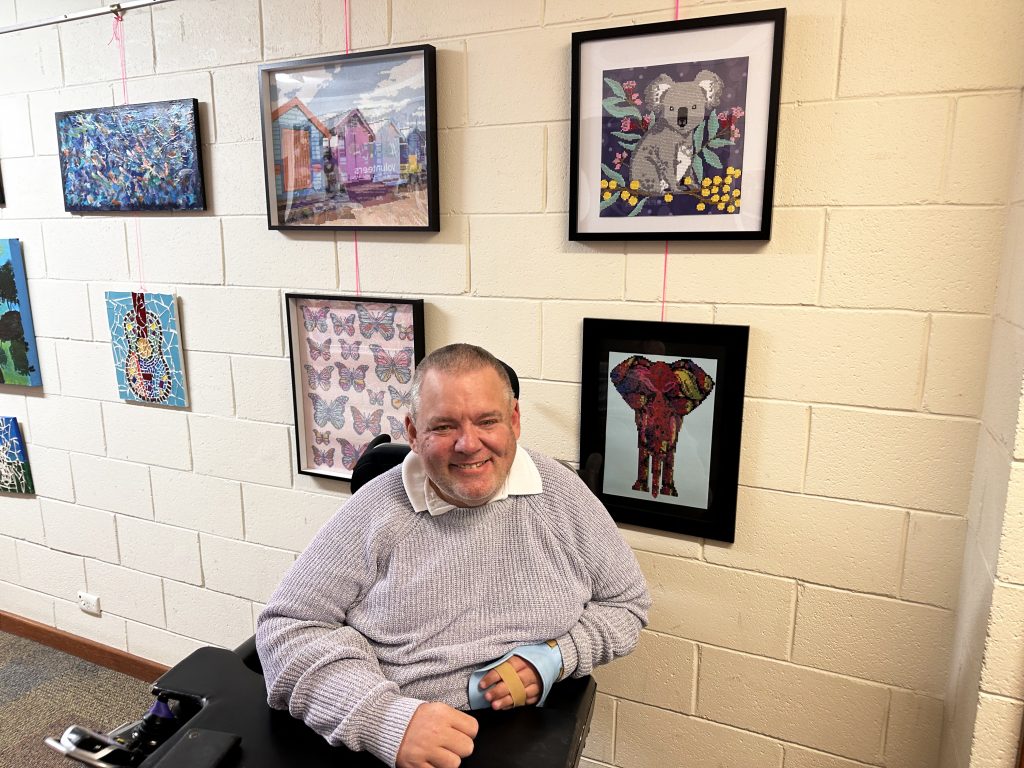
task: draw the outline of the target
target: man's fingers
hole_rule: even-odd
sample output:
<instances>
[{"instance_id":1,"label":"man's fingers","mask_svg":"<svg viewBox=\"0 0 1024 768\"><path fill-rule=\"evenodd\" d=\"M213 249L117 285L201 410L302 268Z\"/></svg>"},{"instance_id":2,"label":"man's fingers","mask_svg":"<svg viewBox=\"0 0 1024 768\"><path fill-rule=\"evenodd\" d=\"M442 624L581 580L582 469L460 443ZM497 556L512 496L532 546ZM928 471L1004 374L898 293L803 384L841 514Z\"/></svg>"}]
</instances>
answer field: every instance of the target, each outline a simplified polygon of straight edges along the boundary
<instances>
[{"instance_id":1,"label":"man's fingers","mask_svg":"<svg viewBox=\"0 0 1024 768\"><path fill-rule=\"evenodd\" d=\"M460 758L468 757L473 752L474 744L473 737L451 728L445 736L442 746Z\"/></svg>"},{"instance_id":2,"label":"man's fingers","mask_svg":"<svg viewBox=\"0 0 1024 768\"><path fill-rule=\"evenodd\" d=\"M456 710L455 714L459 716L453 718L452 725L455 729L465 735L471 740L475 738L479 730L479 722L473 717L463 712Z\"/></svg>"}]
</instances>

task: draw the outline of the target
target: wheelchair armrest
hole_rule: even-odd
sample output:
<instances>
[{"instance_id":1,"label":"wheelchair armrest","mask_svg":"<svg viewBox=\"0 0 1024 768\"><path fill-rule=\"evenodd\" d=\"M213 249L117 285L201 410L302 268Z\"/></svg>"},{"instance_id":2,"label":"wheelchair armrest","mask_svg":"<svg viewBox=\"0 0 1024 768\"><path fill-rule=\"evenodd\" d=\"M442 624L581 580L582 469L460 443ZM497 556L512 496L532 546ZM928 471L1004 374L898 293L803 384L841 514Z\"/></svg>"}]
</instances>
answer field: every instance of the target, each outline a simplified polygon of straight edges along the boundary
<instances>
[{"instance_id":1,"label":"wheelchair armrest","mask_svg":"<svg viewBox=\"0 0 1024 768\"><path fill-rule=\"evenodd\" d=\"M252 635L234 650L234 653L242 659L243 663L247 668L256 673L262 675L263 673L262 665L257 651L255 635Z\"/></svg>"}]
</instances>

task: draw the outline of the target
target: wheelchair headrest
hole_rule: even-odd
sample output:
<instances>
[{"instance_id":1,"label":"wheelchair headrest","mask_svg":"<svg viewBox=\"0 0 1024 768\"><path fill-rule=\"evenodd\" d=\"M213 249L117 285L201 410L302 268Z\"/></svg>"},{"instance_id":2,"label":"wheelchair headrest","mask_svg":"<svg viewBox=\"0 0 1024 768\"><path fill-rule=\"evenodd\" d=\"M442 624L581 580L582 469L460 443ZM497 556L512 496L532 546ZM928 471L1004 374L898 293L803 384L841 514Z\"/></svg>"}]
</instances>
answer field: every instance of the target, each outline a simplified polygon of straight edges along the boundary
<instances>
[{"instance_id":1,"label":"wheelchair headrest","mask_svg":"<svg viewBox=\"0 0 1024 768\"><path fill-rule=\"evenodd\" d=\"M392 443L389 434L383 433L375 438L369 443L353 469L351 481L351 489L353 493L375 477L402 463L411 449L409 445L402 443ZM514 397L519 400L520 390L518 376L512 367L500 360L506 371L510 382Z\"/></svg>"}]
</instances>

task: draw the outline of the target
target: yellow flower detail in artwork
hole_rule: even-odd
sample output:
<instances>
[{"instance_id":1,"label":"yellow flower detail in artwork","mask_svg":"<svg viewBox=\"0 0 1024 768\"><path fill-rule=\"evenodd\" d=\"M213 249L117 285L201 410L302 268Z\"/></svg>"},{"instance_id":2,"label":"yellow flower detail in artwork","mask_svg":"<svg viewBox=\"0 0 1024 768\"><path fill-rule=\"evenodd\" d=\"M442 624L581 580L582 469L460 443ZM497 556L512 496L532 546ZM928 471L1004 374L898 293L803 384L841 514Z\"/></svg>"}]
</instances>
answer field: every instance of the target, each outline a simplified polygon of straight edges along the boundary
<instances>
[{"instance_id":1,"label":"yellow flower detail in artwork","mask_svg":"<svg viewBox=\"0 0 1024 768\"><path fill-rule=\"evenodd\" d=\"M701 202L700 202L696 205L696 209L699 211L703 211L707 208L706 207L705 203Z\"/></svg>"},{"instance_id":2,"label":"yellow flower detail in artwork","mask_svg":"<svg viewBox=\"0 0 1024 768\"><path fill-rule=\"evenodd\" d=\"M608 188L612 190L616 189L618 185L617 181L613 180L608 181Z\"/></svg>"},{"instance_id":3,"label":"yellow flower detail in artwork","mask_svg":"<svg viewBox=\"0 0 1024 768\"><path fill-rule=\"evenodd\" d=\"M720 187L716 185L711 188L712 193L716 194L720 192Z\"/></svg>"},{"instance_id":4,"label":"yellow flower detail in artwork","mask_svg":"<svg viewBox=\"0 0 1024 768\"><path fill-rule=\"evenodd\" d=\"M600 185L602 189L607 189L609 185L609 180L605 179L601 179Z\"/></svg>"},{"instance_id":5,"label":"yellow flower detail in artwork","mask_svg":"<svg viewBox=\"0 0 1024 768\"><path fill-rule=\"evenodd\" d=\"M717 175L713 177L713 183L717 185L722 183L722 177Z\"/></svg>"},{"instance_id":6,"label":"yellow flower detail in artwork","mask_svg":"<svg viewBox=\"0 0 1024 768\"><path fill-rule=\"evenodd\" d=\"M704 188L702 189L701 194L703 197L707 197L711 195L709 188Z\"/></svg>"},{"instance_id":7,"label":"yellow flower detail in artwork","mask_svg":"<svg viewBox=\"0 0 1024 768\"><path fill-rule=\"evenodd\" d=\"M666 193L664 196L664 201L670 203L674 198L672 194L673 193Z\"/></svg>"},{"instance_id":8,"label":"yellow flower detail in artwork","mask_svg":"<svg viewBox=\"0 0 1024 768\"><path fill-rule=\"evenodd\" d=\"M733 175L737 178L739 178L741 174L741 170L739 168L735 169L735 170Z\"/></svg>"},{"instance_id":9,"label":"yellow flower detail in artwork","mask_svg":"<svg viewBox=\"0 0 1024 768\"><path fill-rule=\"evenodd\" d=\"M711 202L715 203L719 202L720 198L720 196L716 194L711 196Z\"/></svg>"},{"instance_id":10,"label":"yellow flower detail in artwork","mask_svg":"<svg viewBox=\"0 0 1024 768\"><path fill-rule=\"evenodd\" d=\"M737 198L740 197L741 193L741 189L740 188L736 188L733 192L733 196Z\"/></svg>"},{"instance_id":11,"label":"yellow flower detail in artwork","mask_svg":"<svg viewBox=\"0 0 1024 768\"><path fill-rule=\"evenodd\" d=\"M717 205L717 209L720 211L725 209L725 203L721 202L720 201Z\"/></svg>"},{"instance_id":12,"label":"yellow flower detail in artwork","mask_svg":"<svg viewBox=\"0 0 1024 768\"><path fill-rule=\"evenodd\" d=\"M726 176L724 182L726 184L732 185L733 181L733 176L731 172Z\"/></svg>"},{"instance_id":13,"label":"yellow flower detail in artwork","mask_svg":"<svg viewBox=\"0 0 1024 768\"><path fill-rule=\"evenodd\" d=\"M728 213L734 213L736 209L734 205L729 205L726 209Z\"/></svg>"},{"instance_id":14,"label":"yellow flower detail in artwork","mask_svg":"<svg viewBox=\"0 0 1024 768\"><path fill-rule=\"evenodd\" d=\"M723 192L728 192L731 190L731 186L729 184L725 184L722 188Z\"/></svg>"},{"instance_id":15,"label":"yellow flower detail in artwork","mask_svg":"<svg viewBox=\"0 0 1024 768\"><path fill-rule=\"evenodd\" d=\"M727 175L729 176L733 175L734 171L734 167L730 166L728 166L726 170Z\"/></svg>"},{"instance_id":16,"label":"yellow flower detail in artwork","mask_svg":"<svg viewBox=\"0 0 1024 768\"><path fill-rule=\"evenodd\" d=\"M711 185L711 181L709 177L704 177L701 183L703 187L707 187Z\"/></svg>"},{"instance_id":17,"label":"yellow flower detail in artwork","mask_svg":"<svg viewBox=\"0 0 1024 768\"><path fill-rule=\"evenodd\" d=\"M630 195L629 191L625 190L624 190L620 192L621 199L625 200L629 200Z\"/></svg>"},{"instance_id":18,"label":"yellow flower detail in artwork","mask_svg":"<svg viewBox=\"0 0 1024 768\"><path fill-rule=\"evenodd\" d=\"M720 200L725 201L729 201L730 197L729 193L725 193L721 195Z\"/></svg>"},{"instance_id":19,"label":"yellow flower detail in artwork","mask_svg":"<svg viewBox=\"0 0 1024 768\"><path fill-rule=\"evenodd\" d=\"M637 205L638 199L636 196L630 196L628 200L629 204L633 206Z\"/></svg>"},{"instance_id":20,"label":"yellow flower detail in artwork","mask_svg":"<svg viewBox=\"0 0 1024 768\"><path fill-rule=\"evenodd\" d=\"M610 199L612 193L610 191L606 191L602 193L602 200L606 200Z\"/></svg>"},{"instance_id":21,"label":"yellow flower detail in artwork","mask_svg":"<svg viewBox=\"0 0 1024 768\"><path fill-rule=\"evenodd\" d=\"M629 188L632 190L638 190L640 185L638 180L634 180L629 183Z\"/></svg>"},{"instance_id":22,"label":"yellow flower detail in artwork","mask_svg":"<svg viewBox=\"0 0 1024 768\"><path fill-rule=\"evenodd\" d=\"M688 176L684 178L684 184L688 186L692 185L692 178Z\"/></svg>"},{"instance_id":23,"label":"yellow flower detail in artwork","mask_svg":"<svg viewBox=\"0 0 1024 768\"><path fill-rule=\"evenodd\" d=\"M737 198L734 202L735 207L739 208L741 205L742 201L738 199Z\"/></svg>"}]
</instances>

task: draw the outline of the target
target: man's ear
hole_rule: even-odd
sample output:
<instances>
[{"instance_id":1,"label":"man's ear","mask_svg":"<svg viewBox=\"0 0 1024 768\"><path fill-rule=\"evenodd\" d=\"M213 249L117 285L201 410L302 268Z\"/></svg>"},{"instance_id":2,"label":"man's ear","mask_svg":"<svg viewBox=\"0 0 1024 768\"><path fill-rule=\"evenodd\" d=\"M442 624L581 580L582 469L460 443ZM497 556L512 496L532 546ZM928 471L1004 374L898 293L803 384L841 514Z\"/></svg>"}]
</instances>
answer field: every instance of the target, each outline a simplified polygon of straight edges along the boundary
<instances>
[{"instance_id":1,"label":"man's ear","mask_svg":"<svg viewBox=\"0 0 1024 768\"><path fill-rule=\"evenodd\" d=\"M415 425L409 414L406 414L405 419L405 425L406 431L411 448L413 452L417 452L417 442L418 436Z\"/></svg>"},{"instance_id":2,"label":"man's ear","mask_svg":"<svg viewBox=\"0 0 1024 768\"><path fill-rule=\"evenodd\" d=\"M511 417L511 423L513 432L517 440L519 439L521 431L520 412L518 398L513 401L513 407Z\"/></svg>"}]
</instances>

